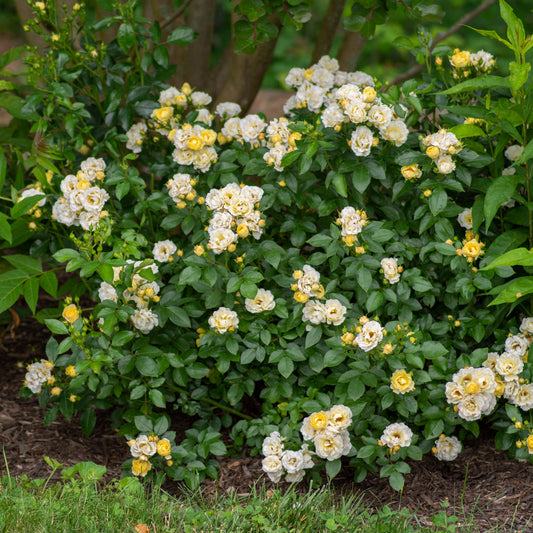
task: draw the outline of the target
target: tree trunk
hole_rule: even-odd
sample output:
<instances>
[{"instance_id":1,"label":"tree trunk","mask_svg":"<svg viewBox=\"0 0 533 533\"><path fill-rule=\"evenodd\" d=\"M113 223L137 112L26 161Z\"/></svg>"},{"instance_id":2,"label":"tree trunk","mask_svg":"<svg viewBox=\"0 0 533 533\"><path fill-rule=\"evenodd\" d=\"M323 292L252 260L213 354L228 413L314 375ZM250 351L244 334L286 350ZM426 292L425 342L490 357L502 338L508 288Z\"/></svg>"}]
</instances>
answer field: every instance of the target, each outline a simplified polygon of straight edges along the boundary
<instances>
[{"instance_id":1,"label":"tree trunk","mask_svg":"<svg viewBox=\"0 0 533 533\"><path fill-rule=\"evenodd\" d=\"M329 6L322 22L313 52L311 63L313 64L317 62L321 57L330 53L331 47L343 13L346 0L330 0Z\"/></svg>"},{"instance_id":2,"label":"tree trunk","mask_svg":"<svg viewBox=\"0 0 533 533\"><path fill-rule=\"evenodd\" d=\"M357 64L360 56L366 43L367 39L361 36L360 32L346 31L338 54L338 59L341 70L348 72L356 71Z\"/></svg>"}]
</instances>

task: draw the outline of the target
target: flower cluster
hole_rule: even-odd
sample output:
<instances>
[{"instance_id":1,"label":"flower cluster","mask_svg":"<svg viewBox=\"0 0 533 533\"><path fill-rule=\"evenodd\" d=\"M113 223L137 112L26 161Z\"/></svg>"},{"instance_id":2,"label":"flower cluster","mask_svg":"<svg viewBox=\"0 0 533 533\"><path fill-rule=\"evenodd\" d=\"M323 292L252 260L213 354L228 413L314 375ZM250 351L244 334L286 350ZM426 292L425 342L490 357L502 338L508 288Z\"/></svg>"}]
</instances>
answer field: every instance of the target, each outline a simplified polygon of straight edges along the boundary
<instances>
[{"instance_id":1,"label":"flower cluster","mask_svg":"<svg viewBox=\"0 0 533 533\"><path fill-rule=\"evenodd\" d=\"M226 120L221 130L219 137L220 141L224 143L226 142L235 141L242 143L247 143L253 147L256 148L263 144L264 136L264 131L267 125L261 116L253 113L242 118L235 116Z\"/></svg>"},{"instance_id":2,"label":"flower cluster","mask_svg":"<svg viewBox=\"0 0 533 533\"><path fill-rule=\"evenodd\" d=\"M179 165L193 165L194 169L204 173L208 171L213 163L218 160L218 156L214 146L217 139L216 131L199 124L192 125L185 122L181 127L172 129L168 134L168 139L174 144L175 149L172 155L174 161Z\"/></svg>"},{"instance_id":3,"label":"flower cluster","mask_svg":"<svg viewBox=\"0 0 533 533\"><path fill-rule=\"evenodd\" d=\"M321 411L313 413L304 419L302 424L301 431L304 440L309 440L313 441L316 453L318 457L331 461L335 460L349 453L352 448L348 432L348 428L352 425L352 414L351 409L343 405L335 405L327 411Z\"/></svg>"},{"instance_id":4,"label":"flower cluster","mask_svg":"<svg viewBox=\"0 0 533 533\"><path fill-rule=\"evenodd\" d=\"M357 336L353 339L352 344L367 352L375 348L383 339L385 331L377 320L369 320L366 316L360 318L358 322L362 325L356 328Z\"/></svg>"},{"instance_id":5,"label":"flower cluster","mask_svg":"<svg viewBox=\"0 0 533 533\"><path fill-rule=\"evenodd\" d=\"M466 258L469 263L473 263L473 261L483 255L484 255L483 247L485 246L483 242L480 241L478 235L474 236L471 230L467 230L465 237L462 242L462 247L456 250L457 254Z\"/></svg>"},{"instance_id":6,"label":"flower cluster","mask_svg":"<svg viewBox=\"0 0 533 533\"><path fill-rule=\"evenodd\" d=\"M137 154L142 151L142 145L147 132L147 128L146 123L143 121L132 125L126 133L128 140L126 144L127 149L131 150L133 153Z\"/></svg>"},{"instance_id":7,"label":"flower cluster","mask_svg":"<svg viewBox=\"0 0 533 533\"><path fill-rule=\"evenodd\" d=\"M436 133L429 135L422 139L422 143L425 148L426 155L434 161L439 173L445 175L452 173L456 168L452 156L458 153L462 148L462 144L454 134L442 128Z\"/></svg>"},{"instance_id":8,"label":"flower cluster","mask_svg":"<svg viewBox=\"0 0 533 533\"><path fill-rule=\"evenodd\" d=\"M181 173L173 174L173 178L169 180L166 184L169 194L169 195L176 204L177 208L185 208L187 204L186 204L185 200L192 201L197 197L197 193L193 187L196 185L196 180L189 174Z\"/></svg>"},{"instance_id":9,"label":"flower cluster","mask_svg":"<svg viewBox=\"0 0 533 533\"><path fill-rule=\"evenodd\" d=\"M342 208L339 218L335 221L337 225L341 226L341 234L343 242L350 247L354 245L357 241L357 237L368 223L367 215L365 211L357 210L350 206Z\"/></svg>"},{"instance_id":10,"label":"flower cluster","mask_svg":"<svg viewBox=\"0 0 533 533\"><path fill-rule=\"evenodd\" d=\"M441 434L437 440L436 440L432 451L436 458L441 461L451 461L455 460L462 451L462 447L461 443L455 436L449 437Z\"/></svg>"},{"instance_id":11,"label":"flower cluster","mask_svg":"<svg viewBox=\"0 0 533 533\"><path fill-rule=\"evenodd\" d=\"M272 120L266 128L267 145L270 149L264 154L263 158L268 165L273 165L276 170L280 172L283 171L282 160L284 155L296 149L296 141L301 139L301 133L289 130L290 123L286 117Z\"/></svg>"},{"instance_id":12,"label":"flower cluster","mask_svg":"<svg viewBox=\"0 0 533 533\"><path fill-rule=\"evenodd\" d=\"M67 175L62 181L60 187L63 195L53 204L52 215L55 220L62 224L80 226L87 231L100 225L100 220L106 216L107 212L103 209L105 202L110 198L106 191L95 184L96 179L101 182L105 176L104 172L106 167L104 160L91 157L81 163L81 170L75 175Z\"/></svg>"},{"instance_id":13,"label":"flower cluster","mask_svg":"<svg viewBox=\"0 0 533 533\"><path fill-rule=\"evenodd\" d=\"M378 442L379 446L387 446L392 454L396 453L401 447L407 447L411 445L413 436L412 430L404 423L394 423L387 426L384 430Z\"/></svg>"},{"instance_id":14,"label":"flower cluster","mask_svg":"<svg viewBox=\"0 0 533 533\"><path fill-rule=\"evenodd\" d=\"M24 385L30 389L35 394L41 393L42 386L44 383L51 385L56 381L51 374L51 370L54 364L47 360L41 360L40 362L34 363L27 367L27 372L25 375Z\"/></svg>"},{"instance_id":15,"label":"flower cluster","mask_svg":"<svg viewBox=\"0 0 533 533\"><path fill-rule=\"evenodd\" d=\"M128 443L131 454L134 458L132 465L132 473L136 476L145 477L152 468L152 464L149 459L156 455L163 457L167 462L168 467L172 465L171 456L171 444L169 440L165 438L160 439L159 437L155 436L140 435L135 439L131 439Z\"/></svg>"},{"instance_id":16,"label":"flower cluster","mask_svg":"<svg viewBox=\"0 0 533 533\"><path fill-rule=\"evenodd\" d=\"M297 282L290 287L294 292L294 299L300 303L306 303L309 299L309 297L315 297L321 299L325 296L325 290L322 284L320 284L320 273L312 267L308 265L304 265L302 270L297 270L293 272L292 277Z\"/></svg>"},{"instance_id":17,"label":"flower cluster","mask_svg":"<svg viewBox=\"0 0 533 533\"><path fill-rule=\"evenodd\" d=\"M263 231L264 221L261 217L261 213L257 208L263 195L263 189L257 186L239 185L231 183L220 189L211 189L205 199L206 206L214 212L208 227L209 241L206 247L218 255L225 250L233 252L238 238L246 238L251 234L256 239L260 238Z\"/></svg>"},{"instance_id":18,"label":"flower cluster","mask_svg":"<svg viewBox=\"0 0 533 533\"><path fill-rule=\"evenodd\" d=\"M303 320L309 322L314 325L318 325L324 323L337 326L343 323L345 319L346 308L338 299L328 299L323 303L317 300L308 300L305 304L303 311ZM312 326L308 326L309 330Z\"/></svg>"},{"instance_id":19,"label":"flower cluster","mask_svg":"<svg viewBox=\"0 0 533 533\"><path fill-rule=\"evenodd\" d=\"M486 74L492 71L495 66L495 61L493 55L483 50L481 50L475 53L465 50L454 49L453 54L450 58L450 63L453 68L452 76L456 79L468 77L472 74Z\"/></svg>"},{"instance_id":20,"label":"flower cluster","mask_svg":"<svg viewBox=\"0 0 533 533\"><path fill-rule=\"evenodd\" d=\"M491 368L485 366L481 368L466 367L461 369L451 377L453 381L446 383L445 393L448 403L453 404L455 410L461 418L467 421L472 421L480 419L484 415L488 415L494 408L496 404L496 397L498 384L494 373Z\"/></svg>"},{"instance_id":21,"label":"flower cluster","mask_svg":"<svg viewBox=\"0 0 533 533\"><path fill-rule=\"evenodd\" d=\"M220 307L209 317L208 322L210 327L220 334L226 333L228 331L233 331L238 328L239 320L236 312L225 307Z\"/></svg>"},{"instance_id":22,"label":"flower cluster","mask_svg":"<svg viewBox=\"0 0 533 533\"><path fill-rule=\"evenodd\" d=\"M283 439L279 432L275 431L263 440L262 452L265 457L262 461L262 466L263 470L268 476L270 480L276 483L280 482L285 473L285 482L297 483L301 481L305 475L305 470L313 467L314 463L312 457L312 452L308 451L308 444L303 444L300 450L296 451L284 449Z\"/></svg>"},{"instance_id":23,"label":"flower cluster","mask_svg":"<svg viewBox=\"0 0 533 533\"><path fill-rule=\"evenodd\" d=\"M496 379L499 386L498 395L503 393L503 397L511 403L524 410L529 410L533 408L533 384L524 381L519 375L524 369L524 363L527 362L529 349L532 340L533 326L533 318L530 317L523 319L520 328L521 333L516 335L509 335L505 341L504 350L501 354L494 352L489 353L487 359L482 365L492 370L496 375Z\"/></svg>"}]
</instances>

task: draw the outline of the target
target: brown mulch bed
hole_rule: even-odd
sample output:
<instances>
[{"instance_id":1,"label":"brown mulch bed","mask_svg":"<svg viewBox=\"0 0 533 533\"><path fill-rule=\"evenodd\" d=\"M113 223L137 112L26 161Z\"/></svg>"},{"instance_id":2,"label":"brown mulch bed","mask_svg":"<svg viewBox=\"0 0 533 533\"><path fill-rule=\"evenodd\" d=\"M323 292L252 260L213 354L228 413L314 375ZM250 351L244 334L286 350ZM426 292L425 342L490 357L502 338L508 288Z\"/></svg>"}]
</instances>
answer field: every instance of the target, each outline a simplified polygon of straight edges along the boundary
<instances>
[{"instance_id":1,"label":"brown mulch bed","mask_svg":"<svg viewBox=\"0 0 533 533\"><path fill-rule=\"evenodd\" d=\"M372 474L361 484L352 484L348 468L335 479L334 488L339 493L363 493L364 500L368 505L377 506L388 505L393 508L405 507L417 513L423 524L430 525L429 517L435 516L443 507L442 502L449 502L448 513L455 513L463 521L472 513L479 526L479 531L489 531L491 527L498 526L500 531L512 531L533 532L533 464L509 459L506 454L495 450L489 434L484 434L479 439L467 442L463 453L453 463L443 463L428 455L421 462L411 462L412 473L406 476L406 483L402 495L391 490L386 479L380 479L378 474ZM42 456L48 456L67 466L83 461L90 461L107 466L106 480L120 477L121 463L127 459L127 447L124 439L115 434L105 413L99 414L95 431L90 438L85 438L76 419L70 422L61 417L48 426L43 426L43 411L34 398L22 399L17 396L24 376L26 363L42 358L48 335L45 329L29 319L25 319L13 334L8 329L0 339L0 440L11 475L26 475L31 478L47 477L50 471ZM218 480L205 482L204 487L208 495L217 492L235 491L239 494L248 494L261 473L260 457L249 457L243 452L240 458L222 458ZM187 423L177 421L173 429L182 436ZM0 476L6 473L4 461L0 458Z\"/></svg>"}]
</instances>

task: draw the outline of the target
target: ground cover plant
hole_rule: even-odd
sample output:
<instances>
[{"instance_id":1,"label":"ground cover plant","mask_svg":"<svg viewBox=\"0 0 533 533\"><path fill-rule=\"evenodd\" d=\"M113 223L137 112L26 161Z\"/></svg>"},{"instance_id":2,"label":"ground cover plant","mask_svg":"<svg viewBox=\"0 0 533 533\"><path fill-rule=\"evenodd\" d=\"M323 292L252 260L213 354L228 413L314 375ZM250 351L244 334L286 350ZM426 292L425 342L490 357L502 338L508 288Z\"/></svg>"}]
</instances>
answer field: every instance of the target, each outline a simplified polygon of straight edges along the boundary
<instances>
[{"instance_id":1,"label":"ground cover plant","mask_svg":"<svg viewBox=\"0 0 533 533\"><path fill-rule=\"evenodd\" d=\"M205 476L216 477L216 456L239 452L244 445L254 454L262 453L264 471L273 481L299 482L306 476L321 484L321 468L332 478L350 464L356 482L377 469L399 491L410 468L405 459L418 460L426 453L451 461L460 453L462 439L480 434L478 421L484 416L496 432L495 446L527 459L533 444L527 412L533 407L533 388L527 356L533 328L530 305L533 234L530 163L531 96L527 55L533 44L509 5L502 0L499 8L508 27L507 38L479 29L516 53L508 75L495 75L496 61L491 53L454 50L426 59L433 72L383 91L366 73L341 71L336 60L325 55L307 69L291 69L285 82L296 91L284 107L285 116L269 122L261 115L240 116L240 105L230 102L213 103L210 95L187 83L175 87L166 85L167 67L156 27L146 30L130 3L96 27L119 24L118 39L102 48L90 33L80 36L80 45L67 47L84 7L77 4L49 38L50 51L29 56L33 89L24 97L11 95L15 115L0 166L6 211L0 218L1 245L17 252L3 257L10 267L0 278L4 286L3 309L11 307L21 294L34 311L40 287L63 300L59 308L38 313L53 334L42 357L28 368L22 395L38 394L47 422L79 412L83 430L89 435L95 424L95 409L112 409L115 426L125 438L126 468L137 476L158 479L164 475L196 487ZM173 409L198 418L184 440L176 443L169 414ZM159 68L142 61L140 53L155 41ZM40 1L34 4L37 19L54 23L56 17ZM59 289L54 272L63 268L78 275ZM194 35L182 30L169 40L186 43ZM125 30L140 26L138 36Z\"/></svg>"}]
</instances>

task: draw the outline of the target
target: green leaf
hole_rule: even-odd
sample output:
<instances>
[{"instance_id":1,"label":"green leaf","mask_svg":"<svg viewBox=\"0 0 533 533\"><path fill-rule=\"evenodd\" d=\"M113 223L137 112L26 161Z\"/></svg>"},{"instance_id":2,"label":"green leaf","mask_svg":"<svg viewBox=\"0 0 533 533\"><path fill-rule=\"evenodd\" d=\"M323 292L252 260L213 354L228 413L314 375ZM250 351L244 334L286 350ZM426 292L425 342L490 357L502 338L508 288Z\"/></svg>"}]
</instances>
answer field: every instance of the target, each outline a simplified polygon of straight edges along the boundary
<instances>
[{"instance_id":1,"label":"green leaf","mask_svg":"<svg viewBox=\"0 0 533 533\"><path fill-rule=\"evenodd\" d=\"M167 44L177 44L181 46L184 46L191 43L195 39L198 34L190 28L182 27L172 31L167 40Z\"/></svg>"},{"instance_id":2,"label":"green leaf","mask_svg":"<svg viewBox=\"0 0 533 533\"><path fill-rule=\"evenodd\" d=\"M326 472L328 476L329 479L333 479L340 471L342 467L342 463L341 459L337 459L332 461L328 460L326 463Z\"/></svg>"},{"instance_id":3,"label":"green leaf","mask_svg":"<svg viewBox=\"0 0 533 533\"><path fill-rule=\"evenodd\" d=\"M87 438L89 437L93 430L95 426L96 422L96 417L94 409L91 407L87 407L83 412L80 418L80 422L83 432Z\"/></svg>"},{"instance_id":4,"label":"green leaf","mask_svg":"<svg viewBox=\"0 0 533 533\"><path fill-rule=\"evenodd\" d=\"M336 173L332 180L333 186L335 189L342 197L346 198L347 196L347 186L344 174Z\"/></svg>"},{"instance_id":5,"label":"green leaf","mask_svg":"<svg viewBox=\"0 0 533 533\"><path fill-rule=\"evenodd\" d=\"M52 333L62 335L68 334L68 330L65 324L59 320L55 319L45 319L45 323L48 328Z\"/></svg>"},{"instance_id":6,"label":"green leaf","mask_svg":"<svg viewBox=\"0 0 533 533\"><path fill-rule=\"evenodd\" d=\"M468 92L480 89L505 88L511 88L511 83L507 78L489 75L487 76L480 77L462 82L450 88L439 93L444 95L455 94L462 92Z\"/></svg>"},{"instance_id":7,"label":"green leaf","mask_svg":"<svg viewBox=\"0 0 533 533\"><path fill-rule=\"evenodd\" d=\"M39 281L41 286L48 294L54 298L58 297L57 296L58 281L55 272L51 271L46 271L39 277Z\"/></svg>"},{"instance_id":8,"label":"green leaf","mask_svg":"<svg viewBox=\"0 0 533 533\"><path fill-rule=\"evenodd\" d=\"M479 127L474 125L468 124L459 124L449 129L450 132L454 134L458 139L470 137L482 136L482 137L486 136L485 132Z\"/></svg>"},{"instance_id":9,"label":"green leaf","mask_svg":"<svg viewBox=\"0 0 533 533\"><path fill-rule=\"evenodd\" d=\"M42 272L42 268L41 261L37 259L24 255L5 255L4 259L8 261L11 265L17 269L30 275L40 274Z\"/></svg>"},{"instance_id":10,"label":"green leaf","mask_svg":"<svg viewBox=\"0 0 533 533\"><path fill-rule=\"evenodd\" d=\"M73 259L79 258L80 256L79 252L76 250L68 248L65 248L60 250L53 254L53 258L57 261L61 263Z\"/></svg>"},{"instance_id":11,"label":"green leaf","mask_svg":"<svg viewBox=\"0 0 533 533\"><path fill-rule=\"evenodd\" d=\"M383 301L384 297L381 291L375 291L370 294L365 303L368 312L372 312L378 309L381 305Z\"/></svg>"},{"instance_id":12,"label":"green leaf","mask_svg":"<svg viewBox=\"0 0 533 533\"><path fill-rule=\"evenodd\" d=\"M10 211L11 218L18 218L26 213L30 210L40 201L47 196L43 194L38 194L36 195L30 196L23 199L14 204Z\"/></svg>"},{"instance_id":13,"label":"green leaf","mask_svg":"<svg viewBox=\"0 0 533 533\"><path fill-rule=\"evenodd\" d=\"M117 36L117 40L119 45L126 54L135 42L135 32L132 24L126 22L121 24L118 30Z\"/></svg>"},{"instance_id":14,"label":"green leaf","mask_svg":"<svg viewBox=\"0 0 533 533\"><path fill-rule=\"evenodd\" d=\"M357 457L359 459L366 459L372 457L375 453L376 448L375 447L370 445L367 445L362 447L358 450Z\"/></svg>"},{"instance_id":15,"label":"green leaf","mask_svg":"<svg viewBox=\"0 0 533 533\"><path fill-rule=\"evenodd\" d=\"M286 379L293 373L294 369L294 363L289 357L285 356L278 362L278 370L281 375Z\"/></svg>"},{"instance_id":16,"label":"green leaf","mask_svg":"<svg viewBox=\"0 0 533 533\"><path fill-rule=\"evenodd\" d=\"M422 353L426 359L434 359L447 354L449 350L442 345L441 343L433 341L425 341L421 347Z\"/></svg>"},{"instance_id":17,"label":"green leaf","mask_svg":"<svg viewBox=\"0 0 533 533\"><path fill-rule=\"evenodd\" d=\"M403 475L399 472L397 471L393 471L389 478L389 483L392 488L396 491L400 491L403 489L404 483L404 479Z\"/></svg>"},{"instance_id":18,"label":"green leaf","mask_svg":"<svg viewBox=\"0 0 533 533\"><path fill-rule=\"evenodd\" d=\"M370 171L364 166L360 165L353 171L352 176L352 183L355 189L362 194L364 193L371 181Z\"/></svg>"},{"instance_id":19,"label":"green leaf","mask_svg":"<svg viewBox=\"0 0 533 533\"><path fill-rule=\"evenodd\" d=\"M131 340L135 337L136 333L132 331L128 331L124 330L125 331L120 331L112 337L112 345L115 346L122 346Z\"/></svg>"},{"instance_id":20,"label":"green leaf","mask_svg":"<svg viewBox=\"0 0 533 533\"><path fill-rule=\"evenodd\" d=\"M494 300L488 306L496 305L502 303L514 302L515 301L524 295L533 293L533 277L529 276L530 277L521 277L505 285L503 289Z\"/></svg>"},{"instance_id":21,"label":"green leaf","mask_svg":"<svg viewBox=\"0 0 533 533\"><path fill-rule=\"evenodd\" d=\"M313 327L307 334L305 341L305 348L307 349L313 346L319 342L322 336L322 331L321 327Z\"/></svg>"},{"instance_id":22,"label":"green leaf","mask_svg":"<svg viewBox=\"0 0 533 533\"><path fill-rule=\"evenodd\" d=\"M38 299L39 295L39 280L34 277L28 279L23 286L23 294L26 302L32 313L35 313Z\"/></svg>"},{"instance_id":23,"label":"green leaf","mask_svg":"<svg viewBox=\"0 0 533 533\"><path fill-rule=\"evenodd\" d=\"M518 51L525 39L525 32L523 24L519 18L515 14L513 10L505 0L500 0L499 4L501 16L507 25L507 37L512 44L515 51Z\"/></svg>"},{"instance_id":24,"label":"green leaf","mask_svg":"<svg viewBox=\"0 0 533 533\"><path fill-rule=\"evenodd\" d=\"M240 287L240 293L241 293L243 297L252 299L256 297L258 289L257 285L254 283L246 281L243 281Z\"/></svg>"},{"instance_id":25,"label":"green leaf","mask_svg":"<svg viewBox=\"0 0 533 533\"><path fill-rule=\"evenodd\" d=\"M488 230L493 219L501 205L503 203L511 198L521 178L515 175L503 175L494 180L489 187L485 196L484 210L486 229Z\"/></svg>"},{"instance_id":26,"label":"green leaf","mask_svg":"<svg viewBox=\"0 0 533 533\"><path fill-rule=\"evenodd\" d=\"M8 221L8 217L4 213L0 213L0 238L5 239L8 243L12 244L12 233L10 225Z\"/></svg>"},{"instance_id":27,"label":"green leaf","mask_svg":"<svg viewBox=\"0 0 533 533\"><path fill-rule=\"evenodd\" d=\"M432 214L435 216L444 210L446 207L448 199L448 196L445 190L440 188L434 190L429 198L429 206Z\"/></svg>"},{"instance_id":28,"label":"green leaf","mask_svg":"<svg viewBox=\"0 0 533 533\"><path fill-rule=\"evenodd\" d=\"M533 251L531 251L526 248L518 248L511 250L498 257L488 265L484 266L481 270L490 270L502 266L533 266Z\"/></svg>"},{"instance_id":29,"label":"green leaf","mask_svg":"<svg viewBox=\"0 0 533 533\"><path fill-rule=\"evenodd\" d=\"M155 434L159 436L164 434L169 428L169 422L166 416L162 415L157 421L154 426L153 430Z\"/></svg>"},{"instance_id":30,"label":"green leaf","mask_svg":"<svg viewBox=\"0 0 533 533\"><path fill-rule=\"evenodd\" d=\"M156 407L165 408L166 404L165 399L163 393L159 390L155 389L151 389L149 393L149 397L152 404L156 406Z\"/></svg>"},{"instance_id":31,"label":"green leaf","mask_svg":"<svg viewBox=\"0 0 533 533\"><path fill-rule=\"evenodd\" d=\"M186 311L182 308L177 307L173 306L170 306L166 308L168 312L170 321L174 324L178 326L186 328L190 328L191 324L190 319Z\"/></svg>"},{"instance_id":32,"label":"green leaf","mask_svg":"<svg viewBox=\"0 0 533 533\"><path fill-rule=\"evenodd\" d=\"M147 389L146 386L141 384L136 386L131 390L130 394L130 398L131 400L135 400L140 398L143 397Z\"/></svg>"},{"instance_id":33,"label":"green leaf","mask_svg":"<svg viewBox=\"0 0 533 533\"><path fill-rule=\"evenodd\" d=\"M518 91L527 81L531 67L530 63L525 63L509 62L510 73L510 77L509 77L513 91Z\"/></svg>"},{"instance_id":34,"label":"green leaf","mask_svg":"<svg viewBox=\"0 0 533 533\"><path fill-rule=\"evenodd\" d=\"M136 359L135 366L140 373L144 376L151 377L157 377L159 374L159 369L156 361L151 358L147 356L141 356Z\"/></svg>"},{"instance_id":35,"label":"green leaf","mask_svg":"<svg viewBox=\"0 0 533 533\"><path fill-rule=\"evenodd\" d=\"M134 422L136 427L140 432L148 434L152 432L154 430L153 423L149 418L143 415L138 415L134 417Z\"/></svg>"},{"instance_id":36,"label":"green leaf","mask_svg":"<svg viewBox=\"0 0 533 533\"><path fill-rule=\"evenodd\" d=\"M533 139L531 139L525 147L522 153L515 163L519 165L524 163L532 158L533 158Z\"/></svg>"}]
</instances>

